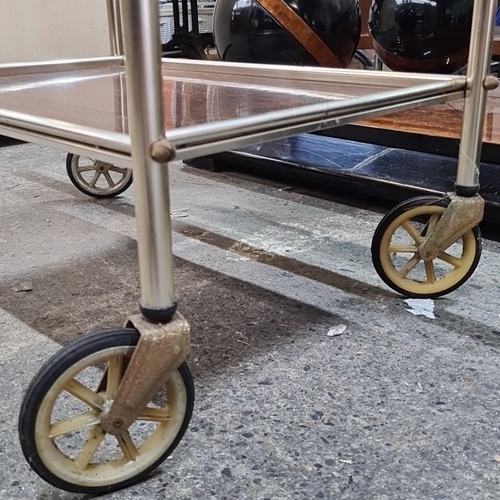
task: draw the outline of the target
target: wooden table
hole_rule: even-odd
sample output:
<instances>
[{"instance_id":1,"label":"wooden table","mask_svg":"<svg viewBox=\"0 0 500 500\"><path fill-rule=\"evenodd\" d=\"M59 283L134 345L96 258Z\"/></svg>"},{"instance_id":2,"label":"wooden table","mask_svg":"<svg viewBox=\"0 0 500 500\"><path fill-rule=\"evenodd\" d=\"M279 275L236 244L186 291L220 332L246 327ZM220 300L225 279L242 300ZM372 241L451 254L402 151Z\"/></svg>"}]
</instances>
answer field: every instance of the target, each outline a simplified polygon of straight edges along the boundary
<instances>
[{"instance_id":1,"label":"wooden table","mask_svg":"<svg viewBox=\"0 0 500 500\"><path fill-rule=\"evenodd\" d=\"M495 25L494 32L494 38L492 46L492 55L495 56L499 56L500 54L500 27L496 26Z\"/></svg>"},{"instance_id":2,"label":"wooden table","mask_svg":"<svg viewBox=\"0 0 500 500\"><path fill-rule=\"evenodd\" d=\"M356 125L373 127L395 131L449 139L459 139L461 134L463 101L454 101L447 103L414 110L393 115L389 115L367 121L359 121ZM500 145L500 88L490 92L487 103L487 112L483 140L485 144Z\"/></svg>"},{"instance_id":3,"label":"wooden table","mask_svg":"<svg viewBox=\"0 0 500 500\"><path fill-rule=\"evenodd\" d=\"M461 132L462 102L451 102L442 105L438 105L420 109L416 109L395 115L390 115L368 121L358 122L357 125L380 128L398 132L411 133L426 136L439 137L449 139L459 139ZM483 138L485 144L500 146L500 88L489 93L487 108L487 113ZM495 27L492 54L500 57L500 27ZM363 1L361 5L363 10Z\"/></svg>"}]
</instances>

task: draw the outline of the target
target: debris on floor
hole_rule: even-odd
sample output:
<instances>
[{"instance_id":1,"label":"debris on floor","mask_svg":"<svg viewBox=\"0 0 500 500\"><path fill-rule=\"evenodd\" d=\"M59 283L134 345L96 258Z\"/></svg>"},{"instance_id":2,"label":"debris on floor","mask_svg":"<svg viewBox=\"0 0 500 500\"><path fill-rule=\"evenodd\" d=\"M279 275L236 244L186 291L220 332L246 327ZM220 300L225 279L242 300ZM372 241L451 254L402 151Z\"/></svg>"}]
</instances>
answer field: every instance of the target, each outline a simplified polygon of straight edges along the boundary
<instances>
[{"instance_id":1,"label":"debris on floor","mask_svg":"<svg viewBox=\"0 0 500 500\"><path fill-rule=\"evenodd\" d=\"M33 285L31 281L25 281L27 282L22 282L22 283L16 286L12 287L12 290L15 292L25 292L32 291L33 289Z\"/></svg>"},{"instance_id":2,"label":"debris on floor","mask_svg":"<svg viewBox=\"0 0 500 500\"><path fill-rule=\"evenodd\" d=\"M174 218L181 218L188 217L188 215L189 214L185 213L189 211L189 207L187 208L177 210L173 210L171 213L171 217Z\"/></svg>"},{"instance_id":3,"label":"debris on floor","mask_svg":"<svg viewBox=\"0 0 500 500\"><path fill-rule=\"evenodd\" d=\"M422 315L430 319L435 319L434 310L435 305L433 299L406 299L405 302L410 308L406 310L416 316Z\"/></svg>"},{"instance_id":4,"label":"debris on floor","mask_svg":"<svg viewBox=\"0 0 500 500\"><path fill-rule=\"evenodd\" d=\"M330 328L327 334L328 337L333 337L342 335L346 330L347 328L347 326L343 324L341 324L331 328Z\"/></svg>"}]
</instances>

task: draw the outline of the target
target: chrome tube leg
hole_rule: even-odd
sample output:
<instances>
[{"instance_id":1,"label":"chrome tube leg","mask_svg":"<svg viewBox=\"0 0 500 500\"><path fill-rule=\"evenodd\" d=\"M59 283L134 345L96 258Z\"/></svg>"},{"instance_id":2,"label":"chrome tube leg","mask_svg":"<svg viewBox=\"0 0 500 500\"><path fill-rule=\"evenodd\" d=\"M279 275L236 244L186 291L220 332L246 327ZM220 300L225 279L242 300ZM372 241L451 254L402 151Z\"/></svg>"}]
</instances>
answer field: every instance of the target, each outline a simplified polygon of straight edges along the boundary
<instances>
[{"instance_id":1,"label":"chrome tube leg","mask_svg":"<svg viewBox=\"0 0 500 500\"><path fill-rule=\"evenodd\" d=\"M384 70L383 69L383 63L379 56L375 52L374 61L374 69L380 71Z\"/></svg>"},{"instance_id":2,"label":"chrome tube leg","mask_svg":"<svg viewBox=\"0 0 500 500\"><path fill-rule=\"evenodd\" d=\"M125 66L126 70L129 128L131 138L141 293L140 307L142 315L129 318L128 326L134 327L140 334L140 340L120 383L110 407L100 415L101 427L110 434L122 434L137 418L148 403L186 358L190 350L190 335L188 322L176 311L174 292L168 169L166 164L176 153L165 137L163 107L160 49L159 14L157 0L121 0L124 26Z\"/></svg>"},{"instance_id":3,"label":"chrome tube leg","mask_svg":"<svg viewBox=\"0 0 500 500\"><path fill-rule=\"evenodd\" d=\"M455 186L456 194L449 197L450 201L448 207L431 232L418 249L420 257L427 262L434 260L454 242L482 221L484 213L484 200L479 194L479 167L484 125L486 108L487 91L498 86L497 80L489 75L494 18L497 4L496 0L475 0L474 5L465 98L457 177Z\"/></svg>"},{"instance_id":4,"label":"chrome tube leg","mask_svg":"<svg viewBox=\"0 0 500 500\"><path fill-rule=\"evenodd\" d=\"M107 0L107 9L108 25L110 44L111 56L120 56L124 54L122 24L122 19L120 1L118 0Z\"/></svg>"},{"instance_id":5,"label":"chrome tube leg","mask_svg":"<svg viewBox=\"0 0 500 500\"><path fill-rule=\"evenodd\" d=\"M121 0L122 14L125 28L124 37L129 118L129 128L132 144L132 154L140 279L141 287L141 311L147 319L157 322L168 322L172 317L176 309L174 290L168 169L166 165L152 159L152 146L165 136L163 106L160 49L159 14L157 0Z\"/></svg>"},{"instance_id":6,"label":"chrome tube leg","mask_svg":"<svg viewBox=\"0 0 500 500\"><path fill-rule=\"evenodd\" d=\"M475 0L469 54L469 61L467 73L467 86L464 106L463 121L460 145L456 189L457 194L461 196L473 196L479 191L479 166L485 117L487 93L487 84L486 79L489 74L494 19L497 6L496 0Z\"/></svg>"}]
</instances>

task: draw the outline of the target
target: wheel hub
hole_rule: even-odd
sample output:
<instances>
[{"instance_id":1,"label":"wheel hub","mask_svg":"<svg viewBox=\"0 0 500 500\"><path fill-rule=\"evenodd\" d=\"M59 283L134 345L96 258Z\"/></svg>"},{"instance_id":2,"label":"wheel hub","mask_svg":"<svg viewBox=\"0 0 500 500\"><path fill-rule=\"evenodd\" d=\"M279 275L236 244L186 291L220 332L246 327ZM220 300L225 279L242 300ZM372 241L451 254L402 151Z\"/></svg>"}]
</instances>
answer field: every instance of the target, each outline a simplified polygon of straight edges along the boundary
<instances>
[{"instance_id":1,"label":"wheel hub","mask_svg":"<svg viewBox=\"0 0 500 500\"><path fill-rule=\"evenodd\" d=\"M96 170L102 173L106 172L108 171L110 166L106 164L99 162L98 161Z\"/></svg>"}]
</instances>

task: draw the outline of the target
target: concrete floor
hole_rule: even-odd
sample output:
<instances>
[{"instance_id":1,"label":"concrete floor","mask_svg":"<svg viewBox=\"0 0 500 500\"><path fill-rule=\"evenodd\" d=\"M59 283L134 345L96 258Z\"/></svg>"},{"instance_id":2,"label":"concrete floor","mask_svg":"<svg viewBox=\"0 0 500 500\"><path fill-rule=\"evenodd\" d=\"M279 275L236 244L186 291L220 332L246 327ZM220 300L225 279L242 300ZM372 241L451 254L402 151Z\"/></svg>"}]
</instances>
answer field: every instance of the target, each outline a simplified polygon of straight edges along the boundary
<instances>
[{"instance_id":1,"label":"concrete floor","mask_svg":"<svg viewBox=\"0 0 500 500\"><path fill-rule=\"evenodd\" d=\"M246 499L483 499L500 497L500 461L498 391L500 383L500 305L498 259L500 244L485 240L482 262L469 282L446 298L435 301L436 320L410 315L404 302L383 285L370 264L370 240L381 214L282 189L283 183L255 180L239 175L202 172L175 163L171 170L177 286L181 310L192 323L193 351L189 363L195 378L197 397L194 416L186 436L173 455L149 481L105 498ZM55 490L32 473L21 455L16 428L22 394L38 369L60 345L101 327L118 326L137 308L138 284L132 190L116 200L95 201L76 191L65 175L64 154L30 145L0 148L0 339L0 387L3 403L0 412L0 499L72 499L81 497ZM342 336L327 337L328 329L342 324L348 327ZM28 280L34 285L31 292L17 292L13 289Z\"/></svg>"}]
</instances>

